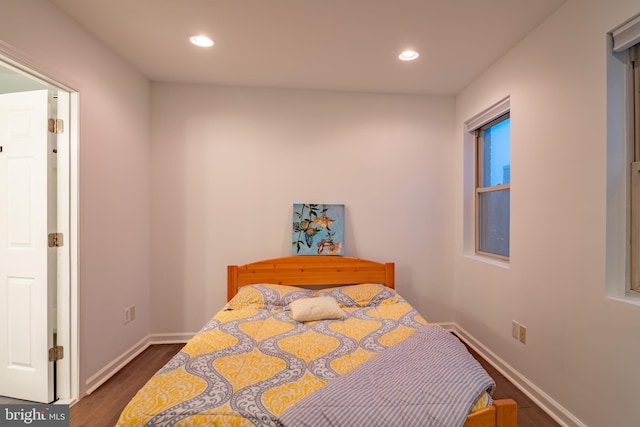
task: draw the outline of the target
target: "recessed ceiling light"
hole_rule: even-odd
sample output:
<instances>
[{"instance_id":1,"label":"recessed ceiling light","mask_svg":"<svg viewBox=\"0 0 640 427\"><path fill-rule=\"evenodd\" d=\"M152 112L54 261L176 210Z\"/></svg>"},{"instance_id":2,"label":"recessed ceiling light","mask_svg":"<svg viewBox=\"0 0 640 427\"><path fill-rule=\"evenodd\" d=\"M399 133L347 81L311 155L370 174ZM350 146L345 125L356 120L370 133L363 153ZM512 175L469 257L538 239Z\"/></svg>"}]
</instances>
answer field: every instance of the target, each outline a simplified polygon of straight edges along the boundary
<instances>
[{"instance_id":1,"label":"recessed ceiling light","mask_svg":"<svg viewBox=\"0 0 640 427\"><path fill-rule=\"evenodd\" d=\"M409 61L417 59L419 57L419 53L413 50L405 50L399 55L399 59L403 60L404 61Z\"/></svg>"},{"instance_id":2,"label":"recessed ceiling light","mask_svg":"<svg viewBox=\"0 0 640 427\"><path fill-rule=\"evenodd\" d=\"M191 37L190 38L190 42L195 45L197 46L204 47L210 47L214 45L214 44L213 40L208 37L204 35L195 35Z\"/></svg>"}]
</instances>

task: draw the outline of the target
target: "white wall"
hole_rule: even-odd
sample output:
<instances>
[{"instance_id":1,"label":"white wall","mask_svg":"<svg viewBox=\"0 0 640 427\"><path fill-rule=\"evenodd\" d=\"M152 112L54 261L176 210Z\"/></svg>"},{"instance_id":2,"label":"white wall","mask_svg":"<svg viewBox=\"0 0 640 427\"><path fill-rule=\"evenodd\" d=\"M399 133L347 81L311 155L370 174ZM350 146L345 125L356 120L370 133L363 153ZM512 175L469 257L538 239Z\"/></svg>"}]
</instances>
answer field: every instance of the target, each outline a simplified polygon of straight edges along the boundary
<instances>
[{"instance_id":1,"label":"white wall","mask_svg":"<svg viewBox=\"0 0 640 427\"><path fill-rule=\"evenodd\" d=\"M197 331L226 301L226 266L291 254L293 202L344 203L346 208L345 255L396 262L397 287L430 321L451 320L452 186L452 136L454 109L453 98L242 88L152 83L152 324L155 332L163 333Z\"/></svg>"},{"instance_id":2,"label":"white wall","mask_svg":"<svg viewBox=\"0 0 640 427\"><path fill-rule=\"evenodd\" d=\"M150 256L149 239L150 195L149 82L47 1L35 0L0 0L0 40L60 80L80 92L80 308L80 375L81 393L86 380L149 333L149 298ZM137 320L123 325L123 307L136 303Z\"/></svg>"},{"instance_id":3,"label":"white wall","mask_svg":"<svg viewBox=\"0 0 640 427\"><path fill-rule=\"evenodd\" d=\"M588 426L636 426L640 421L636 398L640 394L639 345L640 307L605 297L607 174L607 99L606 94L607 32L640 11L637 1L569 0L563 7L460 94L456 101L454 293L455 321ZM465 256L463 218L473 186L472 178L464 169L472 138L464 135L463 122L507 95L511 95L511 183L511 261L508 270ZM522 345L511 337L512 318L527 326L527 345Z\"/></svg>"}]
</instances>

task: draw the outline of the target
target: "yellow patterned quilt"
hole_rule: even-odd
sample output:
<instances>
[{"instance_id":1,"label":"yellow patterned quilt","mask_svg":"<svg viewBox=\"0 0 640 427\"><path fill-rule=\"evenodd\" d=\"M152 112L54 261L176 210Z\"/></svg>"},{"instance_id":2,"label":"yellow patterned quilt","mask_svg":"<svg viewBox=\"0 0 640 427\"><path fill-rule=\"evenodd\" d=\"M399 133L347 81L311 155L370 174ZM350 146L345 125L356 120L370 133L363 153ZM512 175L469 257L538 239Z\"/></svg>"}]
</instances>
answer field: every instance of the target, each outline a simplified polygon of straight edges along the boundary
<instances>
[{"instance_id":1,"label":"yellow patterned quilt","mask_svg":"<svg viewBox=\"0 0 640 427\"><path fill-rule=\"evenodd\" d=\"M393 290L377 284L366 284L315 291L276 285L261 284L246 286L191 339L179 353L149 380L122 412L117 426L182 426L205 425L236 426L276 426L278 418L287 408L338 376L350 371L370 358L407 338L426 322L414 308ZM293 320L289 304L297 299L330 296L338 303L344 317L302 322ZM327 307L319 306L310 315L321 317L326 315Z\"/></svg>"}]
</instances>

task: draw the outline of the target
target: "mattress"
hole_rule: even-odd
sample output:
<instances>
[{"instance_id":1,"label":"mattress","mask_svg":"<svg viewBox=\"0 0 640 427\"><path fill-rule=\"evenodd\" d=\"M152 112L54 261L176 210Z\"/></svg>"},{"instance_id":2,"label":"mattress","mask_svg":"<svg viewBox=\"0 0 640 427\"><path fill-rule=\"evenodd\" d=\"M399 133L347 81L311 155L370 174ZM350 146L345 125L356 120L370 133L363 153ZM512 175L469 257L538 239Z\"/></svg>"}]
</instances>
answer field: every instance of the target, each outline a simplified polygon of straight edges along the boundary
<instances>
[{"instance_id":1,"label":"mattress","mask_svg":"<svg viewBox=\"0 0 640 427\"><path fill-rule=\"evenodd\" d=\"M353 371L371 359L404 341L429 323L408 302L392 289L379 284L362 284L315 291L293 287L267 284L257 284L242 287L236 296L201 329L162 369L157 372L126 406L119 419L117 426L181 426L204 425L239 426L280 426L283 413L333 380ZM490 387L484 387L471 406L477 408L491 404Z\"/></svg>"}]
</instances>

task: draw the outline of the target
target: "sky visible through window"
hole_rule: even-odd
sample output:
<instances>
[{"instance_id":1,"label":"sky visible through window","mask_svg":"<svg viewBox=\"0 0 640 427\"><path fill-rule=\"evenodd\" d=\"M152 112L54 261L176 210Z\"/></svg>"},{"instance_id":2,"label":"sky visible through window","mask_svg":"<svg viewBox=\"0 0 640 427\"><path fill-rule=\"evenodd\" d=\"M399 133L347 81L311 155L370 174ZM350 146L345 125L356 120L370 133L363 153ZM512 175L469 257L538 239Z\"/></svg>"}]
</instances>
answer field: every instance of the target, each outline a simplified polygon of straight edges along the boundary
<instances>
[{"instance_id":1,"label":"sky visible through window","mask_svg":"<svg viewBox=\"0 0 640 427\"><path fill-rule=\"evenodd\" d=\"M485 145L484 150L484 154L489 156L489 169L484 171L483 182L483 187L491 187L497 185L506 184L510 184L510 118L506 119L483 131L483 140Z\"/></svg>"}]
</instances>

